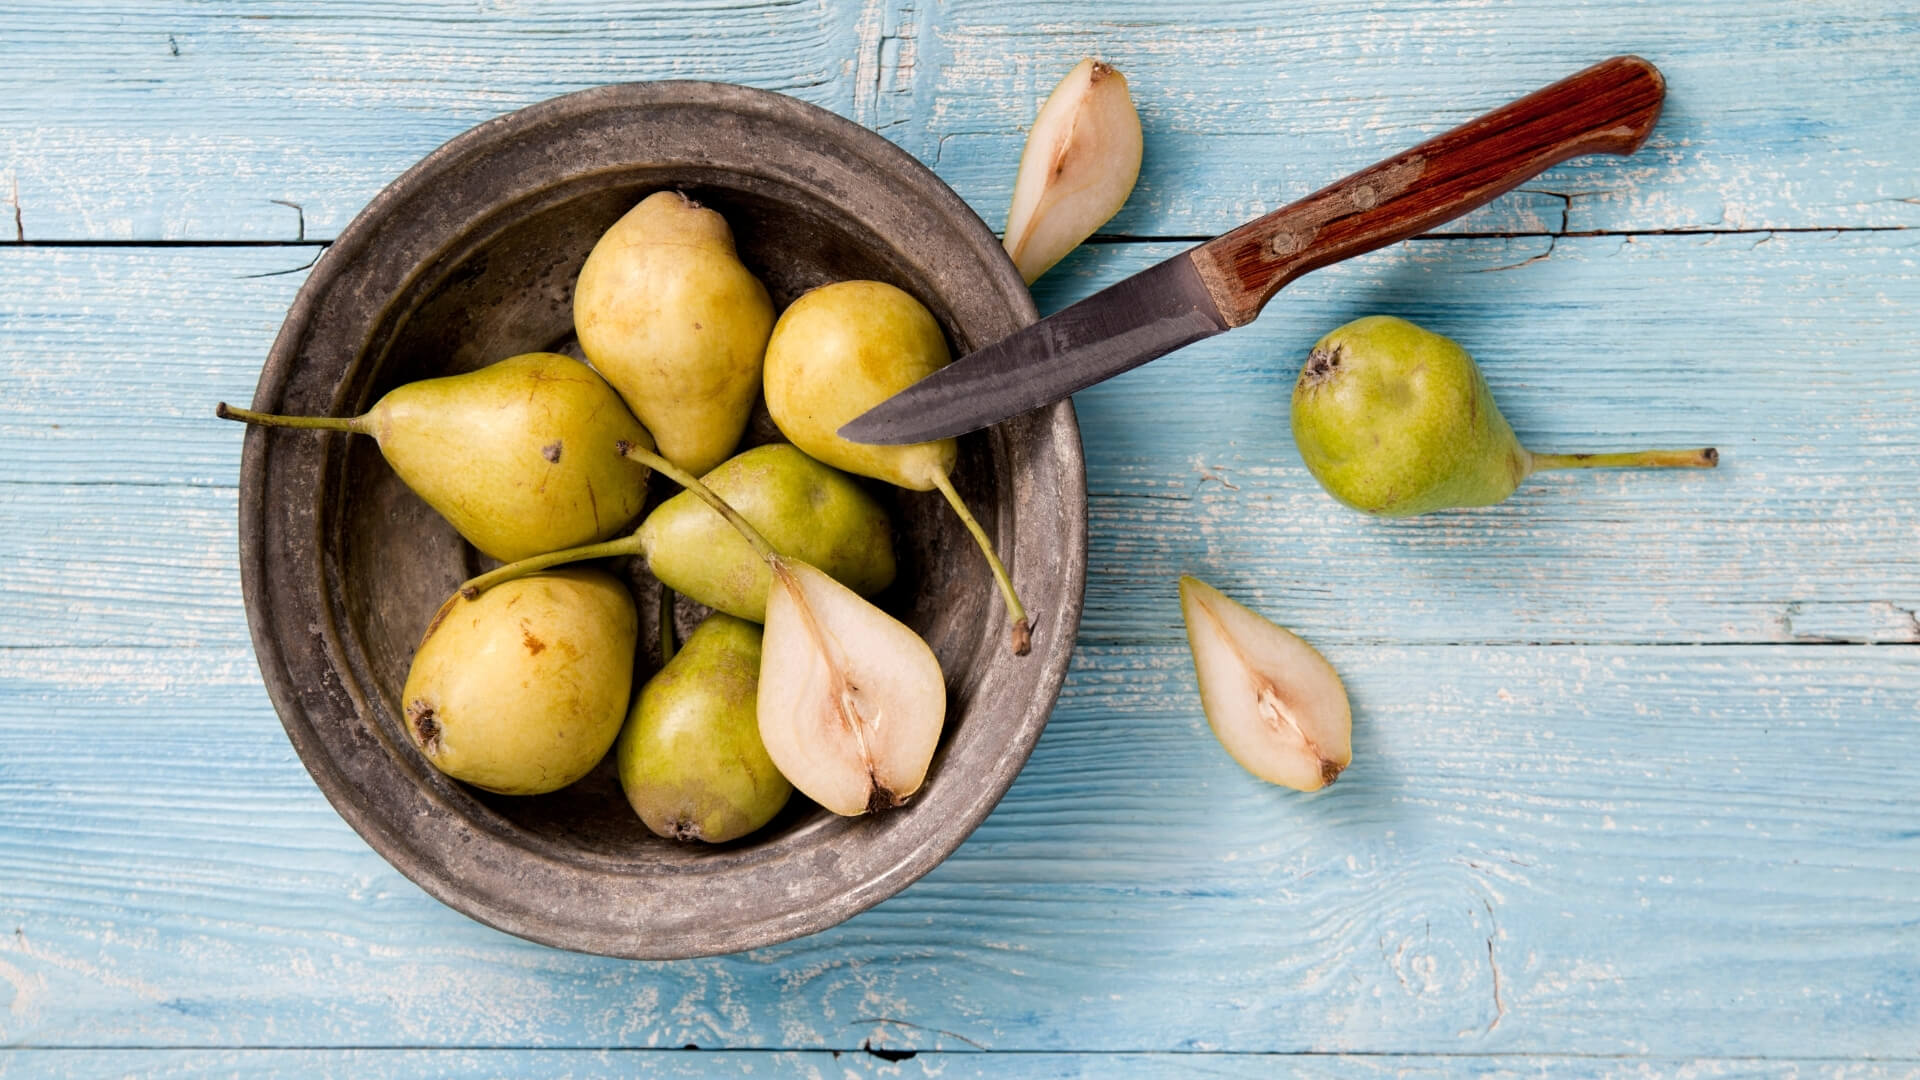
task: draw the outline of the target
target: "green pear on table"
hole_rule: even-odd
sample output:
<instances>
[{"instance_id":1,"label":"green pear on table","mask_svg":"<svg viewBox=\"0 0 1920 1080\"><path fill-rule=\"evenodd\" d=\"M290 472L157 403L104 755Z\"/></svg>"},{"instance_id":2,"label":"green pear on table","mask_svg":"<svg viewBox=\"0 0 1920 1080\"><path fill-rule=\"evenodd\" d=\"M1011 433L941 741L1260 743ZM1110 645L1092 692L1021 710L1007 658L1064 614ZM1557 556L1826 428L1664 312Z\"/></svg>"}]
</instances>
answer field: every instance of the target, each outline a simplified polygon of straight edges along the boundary
<instances>
[{"instance_id":1,"label":"green pear on table","mask_svg":"<svg viewBox=\"0 0 1920 1080\"><path fill-rule=\"evenodd\" d=\"M1532 473L1553 469L1604 467L1713 467L1719 460L1715 448L1588 454L1535 454L1523 448L1495 404L1484 378L1468 352L1450 339L1393 316L1370 316L1348 323L1325 336L1313 348L1292 390L1291 421L1296 444L1311 474L1336 499L1368 514L1391 517L1412 516L1446 508L1493 505L1506 499Z\"/></svg>"}]
</instances>

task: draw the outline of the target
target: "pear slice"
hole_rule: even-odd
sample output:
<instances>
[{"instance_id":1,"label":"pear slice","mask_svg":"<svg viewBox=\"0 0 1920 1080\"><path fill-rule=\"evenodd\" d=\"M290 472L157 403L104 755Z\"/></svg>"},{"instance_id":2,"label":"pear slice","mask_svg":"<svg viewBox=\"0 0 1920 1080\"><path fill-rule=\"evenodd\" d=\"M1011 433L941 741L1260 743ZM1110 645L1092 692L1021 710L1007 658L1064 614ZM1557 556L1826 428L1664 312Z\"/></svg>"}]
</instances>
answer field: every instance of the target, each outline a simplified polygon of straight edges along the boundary
<instances>
[{"instance_id":1,"label":"pear slice","mask_svg":"<svg viewBox=\"0 0 1920 1080\"><path fill-rule=\"evenodd\" d=\"M1003 244L1025 280L1031 284L1116 214L1129 197L1138 177L1143 151L1142 127L1123 74L1103 62L1086 58L1061 81L1043 105L1031 129L1017 173Z\"/></svg>"},{"instance_id":2,"label":"pear slice","mask_svg":"<svg viewBox=\"0 0 1920 1080\"><path fill-rule=\"evenodd\" d=\"M775 580L768 597L757 705L761 739L779 771L799 790L836 815L853 816L900 805L922 785L944 724L946 697L944 678L934 653L916 633L828 575L806 563L775 557L768 559Z\"/></svg>"},{"instance_id":3,"label":"pear slice","mask_svg":"<svg viewBox=\"0 0 1920 1080\"><path fill-rule=\"evenodd\" d=\"M1180 578L1181 602L1205 716L1224 749L1241 765L1260 779L1304 791L1314 791L1332 783L1351 760L1351 711L1345 688L1331 665L1308 643L1191 576Z\"/></svg>"}]
</instances>

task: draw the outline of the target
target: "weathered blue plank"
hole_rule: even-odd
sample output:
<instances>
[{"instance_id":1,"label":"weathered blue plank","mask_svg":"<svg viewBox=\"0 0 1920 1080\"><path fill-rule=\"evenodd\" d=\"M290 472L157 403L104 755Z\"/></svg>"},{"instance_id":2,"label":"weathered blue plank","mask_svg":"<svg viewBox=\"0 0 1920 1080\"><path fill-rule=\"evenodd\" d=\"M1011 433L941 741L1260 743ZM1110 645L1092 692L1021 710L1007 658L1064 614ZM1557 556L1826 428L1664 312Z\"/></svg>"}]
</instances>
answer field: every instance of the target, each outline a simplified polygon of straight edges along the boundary
<instances>
[{"instance_id":1,"label":"weathered blue plank","mask_svg":"<svg viewBox=\"0 0 1920 1080\"><path fill-rule=\"evenodd\" d=\"M1632 163L1597 159L1557 168L1533 188L1562 195L1512 196L1465 227L1511 231L1920 224L1920 186L1908 148L1920 69L1920 28L1899 0L1811 6L1792 0L1725 0L1653 7L1607 0L1485 6L1453 0L1403 0L1361 9L1340 0L1220 5L1198 0L1136 0L1060 10L1009 0L938 6L903 0L723 0L618 13L582 0L536 5L475 5L447 0L355 0L318 7L281 0L235 8L177 4L136 7L38 0L10 5L0 90L0 185L18 181L22 231L28 239L332 237L382 185L449 137L489 117L577 88L613 81L696 76L788 91L879 129L934 166L995 225L1001 224L1025 128L1048 89L1084 54L1102 54L1129 74L1148 132L1141 188L1111 230L1147 236L1213 233L1610 53L1641 50L1670 76L1671 101L1656 140Z\"/></svg>"},{"instance_id":2,"label":"weathered blue plank","mask_svg":"<svg viewBox=\"0 0 1920 1080\"><path fill-rule=\"evenodd\" d=\"M994 224L1002 224L1026 125L1056 80L1083 55L1100 55L1127 74L1142 116L1147 150L1136 195L1107 229L1131 235L1212 235L1609 55L1634 51L1656 62L1670 82L1667 104L1652 141L1632 160L1595 156L1561 166L1450 230L1591 230L1920 224L1920 175L1914 168L1910 134L1920 120L1912 88L1920 79L1920 23L1899 3L1817 5L1720 0L1651 6L1596 0L1539 0L1498 5L1450 2L1216 4L1201 0L1127 0L1099 5L1098 17L1050 16L1019 0L983 0L922 13L911 123L890 135L930 163Z\"/></svg>"},{"instance_id":3,"label":"weathered blue plank","mask_svg":"<svg viewBox=\"0 0 1920 1080\"><path fill-rule=\"evenodd\" d=\"M562 1079L768 1075L812 1080L886 1077L961 1080L1138 1080L1178 1075L1268 1079L1278 1074L1303 1080L1343 1077L1377 1077L1398 1080L1510 1080L1562 1076L1594 1080L1641 1080L1650 1075L1685 1076L1702 1080L1893 1080L1914 1075L1914 1062L1742 1058L1636 1059L1536 1056L1462 1057L1188 1054L1101 1054L1058 1052L1001 1054L922 1052L897 1063L859 1049L842 1052L817 1051L429 1050L0 1051L0 1076L163 1080L167 1078L258 1080L280 1077L344 1077L360 1080L432 1076L446 1080L539 1076Z\"/></svg>"},{"instance_id":4,"label":"weathered blue plank","mask_svg":"<svg viewBox=\"0 0 1920 1080\"><path fill-rule=\"evenodd\" d=\"M1356 765L1327 793L1311 799L1258 784L1223 755L1199 717L1183 648L1085 648L1038 751L998 811L952 859L895 899L825 934L735 957L670 964L617 963L526 945L470 922L425 897L356 840L305 778L268 710L245 649L0 650L0 1046L700 1046L794 1049L884 1046L933 1049L1294 1052L1912 1055L1920 819L1908 765L1920 740L1920 651L1909 647L1332 647L1327 649L1356 701Z\"/></svg>"},{"instance_id":5,"label":"weathered blue plank","mask_svg":"<svg viewBox=\"0 0 1920 1080\"><path fill-rule=\"evenodd\" d=\"M1310 276L1283 293L1261 321L1079 395L1093 520L1086 638L1105 643L1180 641L1174 610L1144 603L1142 588L1191 570L1264 604L1316 641L1920 641L1920 367L1920 234L1847 233L1745 237L1574 238L1547 247L1546 239L1417 242ZM13 250L0 258L0 412L0 508L17 526L0 534L0 644L155 645L245 642L234 582L233 497L241 428L209 418L214 399L246 400L298 276L244 277L298 264L291 253L250 250ZM1713 473L1554 473L1534 479L1505 506L1400 523L1367 520L1331 502L1304 471L1287 431L1287 397L1297 364L1320 332L1375 310L1402 314L1456 336L1479 356L1504 409L1526 441L1544 450L1718 444L1724 465ZM1173 245L1098 245L1073 255L1039 291L1053 308L1177 250Z\"/></svg>"}]
</instances>

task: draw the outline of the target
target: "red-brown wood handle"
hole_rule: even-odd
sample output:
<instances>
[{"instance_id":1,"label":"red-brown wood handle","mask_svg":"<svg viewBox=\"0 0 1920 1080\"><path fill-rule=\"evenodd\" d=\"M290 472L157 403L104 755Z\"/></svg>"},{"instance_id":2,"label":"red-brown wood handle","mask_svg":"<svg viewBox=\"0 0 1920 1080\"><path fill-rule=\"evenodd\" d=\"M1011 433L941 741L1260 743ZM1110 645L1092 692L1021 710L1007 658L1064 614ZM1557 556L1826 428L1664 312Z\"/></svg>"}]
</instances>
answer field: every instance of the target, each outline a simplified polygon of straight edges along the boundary
<instances>
[{"instance_id":1,"label":"red-brown wood handle","mask_svg":"<svg viewBox=\"0 0 1920 1080\"><path fill-rule=\"evenodd\" d=\"M1664 78L1652 64L1635 55L1608 59L1340 181L1192 250L1192 261L1230 327L1249 323L1282 286L1311 270L1402 240L1469 212L1561 161L1591 153L1632 154L1647 139L1658 117L1665 92Z\"/></svg>"}]
</instances>

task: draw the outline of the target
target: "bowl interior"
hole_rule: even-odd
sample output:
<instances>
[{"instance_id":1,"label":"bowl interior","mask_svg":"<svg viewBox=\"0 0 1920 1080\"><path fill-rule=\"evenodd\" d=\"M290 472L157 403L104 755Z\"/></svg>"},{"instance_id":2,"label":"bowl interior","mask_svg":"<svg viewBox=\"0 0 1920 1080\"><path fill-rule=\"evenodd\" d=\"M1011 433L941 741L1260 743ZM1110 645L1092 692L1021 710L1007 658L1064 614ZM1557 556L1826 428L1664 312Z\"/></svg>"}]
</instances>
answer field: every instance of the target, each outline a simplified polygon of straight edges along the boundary
<instances>
[{"instance_id":1,"label":"bowl interior","mask_svg":"<svg viewBox=\"0 0 1920 1080\"><path fill-rule=\"evenodd\" d=\"M896 892L947 856L993 807L1031 751L1066 674L1084 584L1085 502L1078 432L1065 403L963 439L954 482L997 545L1034 617L1034 653L1017 658L1005 649L1005 615L983 560L938 496L871 485L893 516L900 577L877 601L929 641L949 682L948 722L926 783L906 807L857 819L836 818L798 797L772 826L726 846L687 845L653 837L626 806L608 761L584 781L546 797L516 798L483 794L436 773L404 737L398 698L417 640L436 608L484 561L391 473L372 440L288 431L250 431L241 475L241 555L249 619L267 687L298 754L338 810L387 859L434 895L479 920L540 942L611 955L664 958L732 951L787 939L831 925ZM848 278L886 280L921 299L941 323L956 356L1001 337L1035 318L1030 295L986 226L930 172L874 133L790 98L719 84L659 83L604 87L561 98L482 125L441 148L378 196L315 266L275 344L253 404L264 411L353 415L404 381L470 370L525 350L573 352L572 283L596 239L624 212L652 191L676 187L727 216L743 259L782 307L810 287ZM660 590L640 564L627 566L645 627L655 625ZM658 669L657 643L643 629L635 685ZM702 613L682 599L674 614L684 635ZM762 410L747 441L779 437ZM667 480L654 479L654 500L671 494Z\"/></svg>"},{"instance_id":2,"label":"bowl interior","mask_svg":"<svg viewBox=\"0 0 1920 1080\"><path fill-rule=\"evenodd\" d=\"M862 225L796 189L753 190L726 173L641 168L576 194L538 198L534 207L502 207L504 226L475 239L469 250L408 290L372 334L387 342L383 359L360 367L342 394L363 408L405 382L468 371L517 353L544 349L582 357L572 328L571 297L578 272L597 238L640 199L662 188L678 189L728 218L743 262L767 285L778 311L810 288L840 280L885 280L922 299L940 321L957 356L973 346L926 276L871 239ZM402 484L371 439L350 440L336 460L332 529L344 586L346 632L381 701L377 722L396 753L417 754L394 718L404 715L399 698L416 645L435 611L462 581L493 565ZM1005 620L989 573L967 532L938 496L862 480L894 518L899 572L895 583L875 601L928 640L941 660L953 702L964 702L976 658L989 655ZM798 793L774 824L725 846L672 842L652 835L625 803L610 756L588 777L554 794L531 797L500 796L449 781L421 765L422 776L469 813L495 815L520 841L550 857L681 864L721 861L837 820ZM987 439L969 438L954 480L985 529L998 530L999 487ZM640 558L615 566L631 583L644 628L656 627L661 588ZM661 665L657 634L643 633L636 660L635 689ZM758 406L745 445L782 439L762 405ZM683 640L708 610L679 597L674 618ZM648 507L679 491L668 479L653 478ZM968 722L967 710L955 707L942 747Z\"/></svg>"}]
</instances>

